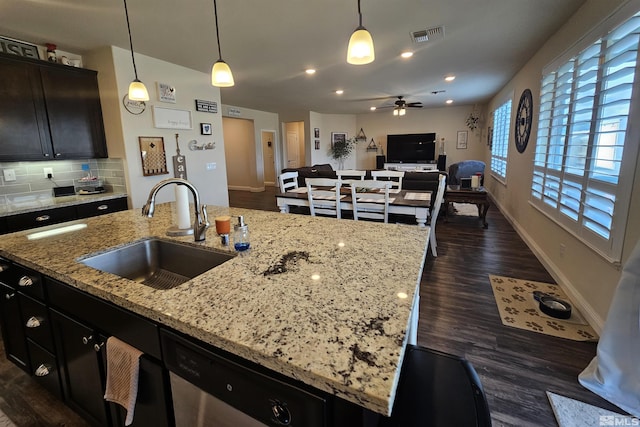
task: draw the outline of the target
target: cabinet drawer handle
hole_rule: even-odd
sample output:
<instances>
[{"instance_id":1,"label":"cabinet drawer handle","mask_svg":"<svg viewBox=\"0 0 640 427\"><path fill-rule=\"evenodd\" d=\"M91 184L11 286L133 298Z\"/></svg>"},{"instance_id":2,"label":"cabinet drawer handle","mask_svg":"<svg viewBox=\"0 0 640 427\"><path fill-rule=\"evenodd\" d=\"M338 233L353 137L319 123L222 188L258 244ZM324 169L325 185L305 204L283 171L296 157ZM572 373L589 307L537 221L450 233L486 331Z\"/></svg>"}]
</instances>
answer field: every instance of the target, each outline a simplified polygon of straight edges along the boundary
<instances>
[{"instance_id":1,"label":"cabinet drawer handle","mask_svg":"<svg viewBox=\"0 0 640 427\"><path fill-rule=\"evenodd\" d=\"M36 328L40 326L41 326L41 322L39 319L34 316L31 316L26 323L26 327L29 328Z\"/></svg>"},{"instance_id":2,"label":"cabinet drawer handle","mask_svg":"<svg viewBox=\"0 0 640 427\"><path fill-rule=\"evenodd\" d=\"M10 293L12 294L5 294L5 298L8 300L12 299L15 295L15 293Z\"/></svg>"},{"instance_id":3,"label":"cabinet drawer handle","mask_svg":"<svg viewBox=\"0 0 640 427\"><path fill-rule=\"evenodd\" d=\"M0 264L0 272L8 271L7 270L11 267L7 264Z\"/></svg>"},{"instance_id":4,"label":"cabinet drawer handle","mask_svg":"<svg viewBox=\"0 0 640 427\"><path fill-rule=\"evenodd\" d=\"M97 210L106 210L110 207L108 205L104 204L99 206L98 205Z\"/></svg>"},{"instance_id":5,"label":"cabinet drawer handle","mask_svg":"<svg viewBox=\"0 0 640 427\"><path fill-rule=\"evenodd\" d=\"M87 337L82 337L82 340L83 344L87 345L93 338L91 335Z\"/></svg>"},{"instance_id":6,"label":"cabinet drawer handle","mask_svg":"<svg viewBox=\"0 0 640 427\"><path fill-rule=\"evenodd\" d=\"M55 156L57 157L59 157L63 154L59 153L56 153Z\"/></svg>"},{"instance_id":7,"label":"cabinet drawer handle","mask_svg":"<svg viewBox=\"0 0 640 427\"><path fill-rule=\"evenodd\" d=\"M50 367L49 367L44 364L42 364L36 369L35 374L38 377L42 377L46 376L50 374Z\"/></svg>"},{"instance_id":8,"label":"cabinet drawer handle","mask_svg":"<svg viewBox=\"0 0 640 427\"><path fill-rule=\"evenodd\" d=\"M34 219L38 222L48 221L50 218L50 216L48 215L41 215L43 216L39 216Z\"/></svg>"},{"instance_id":9,"label":"cabinet drawer handle","mask_svg":"<svg viewBox=\"0 0 640 427\"><path fill-rule=\"evenodd\" d=\"M103 342L99 344L94 344L94 349L96 352L100 352L101 348L103 347L105 343Z\"/></svg>"},{"instance_id":10,"label":"cabinet drawer handle","mask_svg":"<svg viewBox=\"0 0 640 427\"><path fill-rule=\"evenodd\" d=\"M18 282L19 286L24 287L28 287L34 285L35 282L34 281L31 277L27 276L22 276L19 280Z\"/></svg>"}]
</instances>

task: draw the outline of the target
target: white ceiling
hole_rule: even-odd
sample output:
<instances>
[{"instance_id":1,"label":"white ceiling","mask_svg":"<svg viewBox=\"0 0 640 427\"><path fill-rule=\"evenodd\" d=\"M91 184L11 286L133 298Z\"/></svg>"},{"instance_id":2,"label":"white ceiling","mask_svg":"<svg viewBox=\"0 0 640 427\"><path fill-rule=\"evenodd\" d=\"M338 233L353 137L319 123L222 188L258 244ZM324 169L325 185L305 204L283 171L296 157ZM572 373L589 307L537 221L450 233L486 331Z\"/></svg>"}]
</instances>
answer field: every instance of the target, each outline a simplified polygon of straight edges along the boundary
<instances>
[{"instance_id":1,"label":"white ceiling","mask_svg":"<svg viewBox=\"0 0 640 427\"><path fill-rule=\"evenodd\" d=\"M374 37L376 60L368 65L355 66L346 63L346 49L349 37L358 24L357 0L217 0L223 58L232 68L236 86L221 89L222 103L280 113L311 110L319 113L354 114L369 112L369 107L391 105L396 95L404 95L407 102L421 102L428 107L444 106L445 99L453 99L456 105L468 105L485 102L501 88L557 29L583 4L586 0L362 0L363 24ZM39 44L56 43L61 50L80 53L108 44L129 49L123 2L119 0L0 0L0 35ZM218 57L213 12L213 0L127 0L135 52L208 73ZM411 32L444 26L444 38L420 44L412 43ZM403 60L398 55L408 48L416 53L410 60ZM314 77L303 73L306 67L317 68ZM458 77L451 84L443 81L449 73ZM139 78L145 82L145 69L138 68ZM341 88L346 92L340 97L333 92Z\"/></svg>"}]
</instances>

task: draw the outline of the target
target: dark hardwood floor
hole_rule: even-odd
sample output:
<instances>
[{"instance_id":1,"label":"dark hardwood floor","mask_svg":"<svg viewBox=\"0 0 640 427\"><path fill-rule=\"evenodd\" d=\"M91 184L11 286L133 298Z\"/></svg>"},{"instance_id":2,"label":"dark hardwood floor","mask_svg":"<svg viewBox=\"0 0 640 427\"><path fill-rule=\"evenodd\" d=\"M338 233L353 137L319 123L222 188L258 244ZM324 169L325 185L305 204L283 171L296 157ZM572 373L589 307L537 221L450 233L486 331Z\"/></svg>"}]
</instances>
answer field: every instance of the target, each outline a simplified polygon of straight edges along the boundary
<instances>
[{"instance_id":1,"label":"dark hardwood floor","mask_svg":"<svg viewBox=\"0 0 640 427\"><path fill-rule=\"evenodd\" d=\"M498 210L492 207L487 216L489 228L484 230L478 219L450 215L447 222L439 221L437 225L438 257L434 258L429 254L425 263L421 284L421 300L418 339L420 345L466 357L474 366L480 377L488 399L494 426L555 426L556 422L545 393L549 391L615 411L620 410L578 384L577 376L595 354L595 343L577 342L502 326L487 275L493 274L546 282L554 281ZM85 426L83 420L6 359L0 342L0 408L19 426ZM274 187L262 193L229 191L230 206L276 211Z\"/></svg>"}]
</instances>

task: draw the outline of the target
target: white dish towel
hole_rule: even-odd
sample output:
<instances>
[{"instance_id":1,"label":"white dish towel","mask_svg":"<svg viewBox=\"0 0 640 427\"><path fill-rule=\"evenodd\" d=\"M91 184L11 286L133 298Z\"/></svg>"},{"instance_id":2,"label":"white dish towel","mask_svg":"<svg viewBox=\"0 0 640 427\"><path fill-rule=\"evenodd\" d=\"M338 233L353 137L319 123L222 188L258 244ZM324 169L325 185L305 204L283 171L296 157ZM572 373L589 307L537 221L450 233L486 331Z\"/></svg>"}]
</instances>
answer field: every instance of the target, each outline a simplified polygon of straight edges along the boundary
<instances>
[{"instance_id":1,"label":"white dish towel","mask_svg":"<svg viewBox=\"0 0 640 427\"><path fill-rule=\"evenodd\" d=\"M137 349L122 341L114 337L109 337L106 344L107 372L106 388L104 396L105 400L119 404L125 408L127 412L125 426L129 426L133 422L135 405L137 396L139 373L139 358L143 353Z\"/></svg>"}]
</instances>

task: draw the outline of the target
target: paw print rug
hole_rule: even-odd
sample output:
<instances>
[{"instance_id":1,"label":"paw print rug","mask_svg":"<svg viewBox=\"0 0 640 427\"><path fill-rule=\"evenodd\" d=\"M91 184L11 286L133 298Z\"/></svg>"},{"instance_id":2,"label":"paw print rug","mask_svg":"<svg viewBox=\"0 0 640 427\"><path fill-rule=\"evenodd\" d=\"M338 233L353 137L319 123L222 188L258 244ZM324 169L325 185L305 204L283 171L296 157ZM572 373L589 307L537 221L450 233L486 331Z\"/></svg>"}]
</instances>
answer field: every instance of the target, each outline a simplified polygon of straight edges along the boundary
<instances>
[{"instance_id":1,"label":"paw print rug","mask_svg":"<svg viewBox=\"0 0 640 427\"><path fill-rule=\"evenodd\" d=\"M489 275L491 285L501 319L504 325L577 341L597 341L598 337L596 333L580 314L575 306L558 285L499 276ZM540 311L538 301L534 300L533 291L541 291L568 302L573 306L570 319L558 319L550 316Z\"/></svg>"}]
</instances>

